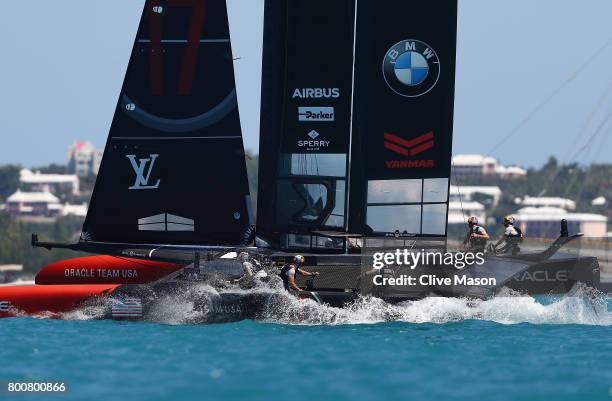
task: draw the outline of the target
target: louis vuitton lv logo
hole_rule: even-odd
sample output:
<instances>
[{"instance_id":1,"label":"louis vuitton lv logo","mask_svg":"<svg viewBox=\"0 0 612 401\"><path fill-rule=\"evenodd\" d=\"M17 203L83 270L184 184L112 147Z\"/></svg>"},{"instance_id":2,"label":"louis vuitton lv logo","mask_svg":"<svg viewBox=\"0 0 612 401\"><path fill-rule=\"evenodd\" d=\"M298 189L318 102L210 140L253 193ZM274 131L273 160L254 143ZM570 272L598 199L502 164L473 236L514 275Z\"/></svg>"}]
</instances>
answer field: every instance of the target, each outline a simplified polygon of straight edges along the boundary
<instances>
[{"instance_id":1,"label":"louis vuitton lv logo","mask_svg":"<svg viewBox=\"0 0 612 401\"><path fill-rule=\"evenodd\" d=\"M148 158L143 158L137 159L135 155L125 155L130 161L132 167L136 175L136 177L133 185L128 188L131 190L136 190L157 189L161 183L159 178L155 184L150 185L149 182L156 160L159 156L159 154L150 154Z\"/></svg>"}]
</instances>

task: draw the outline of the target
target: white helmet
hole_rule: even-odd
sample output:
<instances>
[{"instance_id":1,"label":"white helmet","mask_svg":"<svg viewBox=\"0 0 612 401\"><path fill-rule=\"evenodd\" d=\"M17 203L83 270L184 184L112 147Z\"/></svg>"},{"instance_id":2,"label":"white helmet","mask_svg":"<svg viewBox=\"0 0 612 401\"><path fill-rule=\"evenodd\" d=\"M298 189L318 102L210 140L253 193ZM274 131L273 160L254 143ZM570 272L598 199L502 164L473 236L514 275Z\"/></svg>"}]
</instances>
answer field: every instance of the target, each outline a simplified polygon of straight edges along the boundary
<instances>
[{"instance_id":1,"label":"white helmet","mask_svg":"<svg viewBox=\"0 0 612 401\"><path fill-rule=\"evenodd\" d=\"M305 259L304 256L298 254L294 257L293 262L296 264L300 264L304 263Z\"/></svg>"}]
</instances>

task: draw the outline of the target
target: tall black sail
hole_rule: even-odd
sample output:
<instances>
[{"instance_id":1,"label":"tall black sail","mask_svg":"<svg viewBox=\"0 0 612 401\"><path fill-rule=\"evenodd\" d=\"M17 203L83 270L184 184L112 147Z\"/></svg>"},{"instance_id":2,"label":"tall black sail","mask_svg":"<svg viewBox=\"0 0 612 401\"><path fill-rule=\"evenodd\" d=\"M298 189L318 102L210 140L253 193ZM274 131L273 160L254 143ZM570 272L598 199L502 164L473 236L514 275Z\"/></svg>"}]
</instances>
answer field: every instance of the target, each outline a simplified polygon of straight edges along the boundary
<instances>
[{"instance_id":1,"label":"tall black sail","mask_svg":"<svg viewBox=\"0 0 612 401\"><path fill-rule=\"evenodd\" d=\"M262 94L262 109L257 234L273 247L284 249L335 250L343 247L342 236L446 236L446 228L452 141L457 15L457 0L444 0L418 3L399 0L266 0Z\"/></svg>"},{"instance_id":2,"label":"tall black sail","mask_svg":"<svg viewBox=\"0 0 612 401\"><path fill-rule=\"evenodd\" d=\"M350 230L372 236L446 236L448 196L452 145L457 21L457 0L443 0L432 2L415 2L396 0L358 0L357 8L354 103L349 226Z\"/></svg>"},{"instance_id":3,"label":"tall black sail","mask_svg":"<svg viewBox=\"0 0 612 401\"><path fill-rule=\"evenodd\" d=\"M344 231L347 223L346 212L352 100L355 0L265 0L265 12L259 181L257 235L274 248L327 249L340 247L334 241L312 234L318 231Z\"/></svg>"},{"instance_id":4,"label":"tall black sail","mask_svg":"<svg viewBox=\"0 0 612 401\"><path fill-rule=\"evenodd\" d=\"M118 102L82 235L81 241L138 244L216 245L240 245L251 224L249 193L234 77L232 53L225 0L146 0L126 75Z\"/></svg>"}]
</instances>

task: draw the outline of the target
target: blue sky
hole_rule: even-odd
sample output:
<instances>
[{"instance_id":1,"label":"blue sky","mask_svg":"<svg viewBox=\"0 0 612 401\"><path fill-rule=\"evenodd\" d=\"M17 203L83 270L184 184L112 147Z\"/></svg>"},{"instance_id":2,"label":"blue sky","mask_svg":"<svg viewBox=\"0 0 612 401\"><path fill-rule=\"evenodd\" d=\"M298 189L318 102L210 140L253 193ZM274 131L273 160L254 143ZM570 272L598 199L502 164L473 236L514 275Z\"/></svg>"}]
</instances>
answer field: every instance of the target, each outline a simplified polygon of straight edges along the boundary
<instances>
[{"instance_id":1,"label":"blue sky","mask_svg":"<svg viewBox=\"0 0 612 401\"><path fill-rule=\"evenodd\" d=\"M507 164L541 165L552 153L563 161L610 161L612 124L612 0L460 0L458 60L454 152L491 154ZM27 167L65 161L68 145L77 139L89 139L98 147L104 146L144 0L21 0L3 2L0 17L0 123L0 163L21 163ZM244 137L247 148L256 150L258 146L261 47L263 0L228 0L234 53L240 60L235 63Z\"/></svg>"}]
</instances>

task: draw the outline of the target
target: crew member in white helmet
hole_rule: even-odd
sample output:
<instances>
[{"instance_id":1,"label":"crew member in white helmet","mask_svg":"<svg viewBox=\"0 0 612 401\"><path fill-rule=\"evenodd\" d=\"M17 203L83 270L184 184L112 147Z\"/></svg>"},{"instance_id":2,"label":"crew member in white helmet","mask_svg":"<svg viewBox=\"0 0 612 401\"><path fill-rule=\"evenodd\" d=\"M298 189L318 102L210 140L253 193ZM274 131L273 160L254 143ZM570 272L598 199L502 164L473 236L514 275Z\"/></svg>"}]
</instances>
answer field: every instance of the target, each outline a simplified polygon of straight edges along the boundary
<instances>
[{"instance_id":1,"label":"crew member in white helmet","mask_svg":"<svg viewBox=\"0 0 612 401\"><path fill-rule=\"evenodd\" d=\"M484 252L487 242L490 238L485 228L479 225L479 219L475 216L473 216L468 219L469 230L463 243L464 246L468 246L469 243L469 249L474 252Z\"/></svg>"},{"instance_id":2,"label":"crew member in white helmet","mask_svg":"<svg viewBox=\"0 0 612 401\"><path fill-rule=\"evenodd\" d=\"M255 274L253 264L249 260L249 256L247 252L241 252L238 256L238 260L242 265L243 270L243 274L237 281L239 285L243 288L249 288L253 287L256 283L255 282Z\"/></svg>"},{"instance_id":3,"label":"crew member in white helmet","mask_svg":"<svg viewBox=\"0 0 612 401\"><path fill-rule=\"evenodd\" d=\"M495 245L496 250L503 242L506 245L501 249L498 250L498 252L503 253L507 253L518 254L520 251L519 245L523 239L523 234L519 227L515 227L515 221L514 217L509 215L509 216L504 217L503 223L505 228L504 233L500 238Z\"/></svg>"},{"instance_id":4,"label":"crew member in white helmet","mask_svg":"<svg viewBox=\"0 0 612 401\"><path fill-rule=\"evenodd\" d=\"M293 260L293 263L289 263L283 266L279 275L283 281L284 286L286 290L290 290L301 291L301 288L297 286L295 278L297 274L305 276L317 276L320 274L317 272L307 272L299 267L305 262L304 256L300 255L296 255Z\"/></svg>"},{"instance_id":5,"label":"crew member in white helmet","mask_svg":"<svg viewBox=\"0 0 612 401\"><path fill-rule=\"evenodd\" d=\"M253 265L249 260L249 256L247 252L242 252L238 255L238 259L242 264L244 271L244 275L248 277L253 277L254 275L254 270Z\"/></svg>"}]
</instances>

